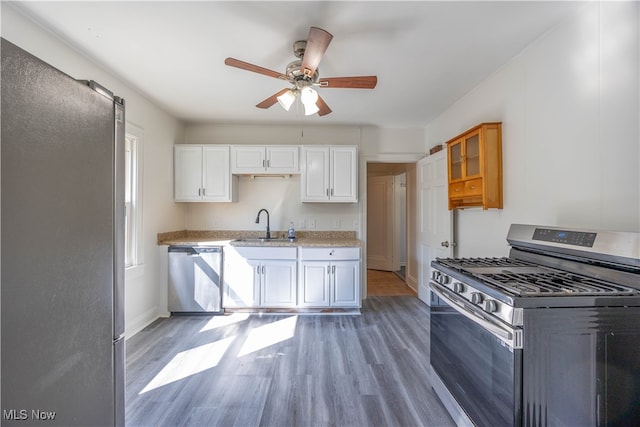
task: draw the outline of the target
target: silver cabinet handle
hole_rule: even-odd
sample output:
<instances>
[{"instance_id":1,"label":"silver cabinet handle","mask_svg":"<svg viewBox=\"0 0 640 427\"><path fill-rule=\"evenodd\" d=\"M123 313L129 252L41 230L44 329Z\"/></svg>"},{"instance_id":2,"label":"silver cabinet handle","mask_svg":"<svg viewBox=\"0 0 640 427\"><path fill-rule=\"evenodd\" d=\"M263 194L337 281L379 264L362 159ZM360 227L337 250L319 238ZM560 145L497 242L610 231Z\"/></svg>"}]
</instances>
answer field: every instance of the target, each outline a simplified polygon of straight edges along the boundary
<instances>
[{"instance_id":1,"label":"silver cabinet handle","mask_svg":"<svg viewBox=\"0 0 640 427\"><path fill-rule=\"evenodd\" d=\"M334 194L334 190L332 187L331 190L330 195L333 196Z\"/></svg>"},{"instance_id":2,"label":"silver cabinet handle","mask_svg":"<svg viewBox=\"0 0 640 427\"><path fill-rule=\"evenodd\" d=\"M335 274L335 271L336 267L334 264L332 267L332 274L336 275Z\"/></svg>"},{"instance_id":3,"label":"silver cabinet handle","mask_svg":"<svg viewBox=\"0 0 640 427\"><path fill-rule=\"evenodd\" d=\"M442 243L441 241L441 246L445 247L449 247L450 245L448 241L443 241Z\"/></svg>"}]
</instances>

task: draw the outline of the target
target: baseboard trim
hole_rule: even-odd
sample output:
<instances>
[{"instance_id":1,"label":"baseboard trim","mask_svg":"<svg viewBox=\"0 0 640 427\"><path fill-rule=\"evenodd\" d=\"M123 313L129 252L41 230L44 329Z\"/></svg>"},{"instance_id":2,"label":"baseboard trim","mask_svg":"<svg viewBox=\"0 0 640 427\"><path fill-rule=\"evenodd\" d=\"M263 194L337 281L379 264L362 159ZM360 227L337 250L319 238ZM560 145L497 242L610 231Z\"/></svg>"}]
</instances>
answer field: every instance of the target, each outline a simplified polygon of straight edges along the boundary
<instances>
[{"instance_id":1,"label":"baseboard trim","mask_svg":"<svg viewBox=\"0 0 640 427\"><path fill-rule=\"evenodd\" d=\"M146 327L155 321L160 317L162 317L158 315L158 307L154 307L141 314L131 321L127 322L125 329L125 341L131 338L141 331Z\"/></svg>"}]
</instances>

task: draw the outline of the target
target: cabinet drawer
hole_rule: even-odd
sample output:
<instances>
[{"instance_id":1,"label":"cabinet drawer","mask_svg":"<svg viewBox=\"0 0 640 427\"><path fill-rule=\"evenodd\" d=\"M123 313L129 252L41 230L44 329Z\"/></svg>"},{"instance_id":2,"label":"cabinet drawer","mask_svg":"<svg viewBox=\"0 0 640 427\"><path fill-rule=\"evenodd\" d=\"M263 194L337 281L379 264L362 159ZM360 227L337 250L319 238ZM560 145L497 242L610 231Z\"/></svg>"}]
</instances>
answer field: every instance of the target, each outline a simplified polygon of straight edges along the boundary
<instances>
[{"instance_id":1,"label":"cabinet drawer","mask_svg":"<svg viewBox=\"0 0 640 427\"><path fill-rule=\"evenodd\" d=\"M314 248L302 247L300 250L300 260L360 260L360 247L324 247L320 248L316 247Z\"/></svg>"},{"instance_id":2,"label":"cabinet drawer","mask_svg":"<svg viewBox=\"0 0 640 427\"><path fill-rule=\"evenodd\" d=\"M465 189L465 182L457 182L449 185L449 197L461 197L464 195Z\"/></svg>"},{"instance_id":3,"label":"cabinet drawer","mask_svg":"<svg viewBox=\"0 0 640 427\"><path fill-rule=\"evenodd\" d=\"M238 256L246 259L265 260L285 260L289 259L293 260L297 259L297 247L260 247L238 246L236 247L231 247L225 248L226 254L228 256Z\"/></svg>"},{"instance_id":4,"label":"cabinet drawer","mask_svg":"<svg viewBox=\"0 0 640 427\"><path fill-rule=\"evenodd\" d=\"M464 194L468 196L475 195L481 195L482 193L482 180L481 178L479 179L475 179L467 181L464 184Z\"/></svg>"}]
</instances>

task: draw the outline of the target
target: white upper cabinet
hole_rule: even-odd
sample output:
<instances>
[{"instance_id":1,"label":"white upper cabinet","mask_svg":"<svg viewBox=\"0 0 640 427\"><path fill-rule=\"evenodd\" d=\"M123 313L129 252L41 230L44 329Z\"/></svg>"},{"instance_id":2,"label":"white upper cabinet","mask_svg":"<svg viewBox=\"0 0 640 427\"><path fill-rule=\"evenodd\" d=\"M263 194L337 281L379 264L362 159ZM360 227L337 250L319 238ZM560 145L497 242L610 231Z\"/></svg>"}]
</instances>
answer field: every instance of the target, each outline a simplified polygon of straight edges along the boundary
<instances>
[{"instance_id":1,"label":"white upper cabinet","mask_svg":"<svg viewBox=\"0 0 640 427\"><path fill-rule=\"evenodd\" d=\"M229 165L230 147L218 145L199 145L181 144L174 146L174 200L178 202L230 202L234 201L233 181L231 175Z\"/></svg>"},{"instance_id":2,"label":"white upper cabinet","mask_svg":"<svg viewBox=\"0 0 640 427\"><path fill-rule=\"evenodd\" d=\"M358 185L357 174L357 167L358 159L356 146L303 146L301 152L301 197L303 202L357 202L357 190Z\"/></svg>"},{"instance_id":3,"label":"white upper cabinet","mask_svg":"<svg viewBox=\"0 0 640 427\"><path fill-rule=\"evenodd\" d=\"M245 145L237 145L231 147L231 174L296 174L300 173L299 164L299 146L293 146L271 145L267 146Z\"/></svg>"}]
</instances>

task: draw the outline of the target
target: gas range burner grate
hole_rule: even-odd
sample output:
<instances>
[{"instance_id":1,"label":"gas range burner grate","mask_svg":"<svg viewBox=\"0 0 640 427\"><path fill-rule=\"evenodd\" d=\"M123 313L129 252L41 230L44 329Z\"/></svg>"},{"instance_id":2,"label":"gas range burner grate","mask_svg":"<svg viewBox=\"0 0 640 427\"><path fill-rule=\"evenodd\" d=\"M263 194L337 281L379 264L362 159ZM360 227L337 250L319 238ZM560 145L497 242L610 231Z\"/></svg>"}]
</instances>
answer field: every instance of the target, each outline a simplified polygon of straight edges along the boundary
<instances>
[{"instance_id":1,"label":"gas range burner grate","mask_svg":"<svg viewBox=\"0 0 640 427\"><path fill-rule=\"evenodd\" d=\"M638 293L634 289L593 278L563 272L549 271L534 273L512 273L508 272L493 274L484 274L477 277L485 282L492 284L512 294L520 296L552 296L577 295L590 296L613 295L633 295Z\"/></svg>"},{"instance_id":2,"label":"gas range burner grate","mask_svg":"<svg viewBox=\"0 0 640 427\"><path fill-rule=\"evenodd\" d=\"M492 268L497 267L536 267L536 264L531 263L511 258L503 257L499 258L484 257L486 258L448 258L444 259L438 258L436 262L462 272L464 270L475 268L490 267Z\"/></svg>"},{"instance_id":3,"label":"gas range burner grate","mask_svg":"<svg viewBox=\"0 0 640 427\"><path fill-rule=\"evenodd\" d=\"M436 263L458 273L460 277L454 277L459 280L466 276L510 295L524 297L557 296L615 296L638 295L639 291L633 288L588 276L581 275L540 265L535 263L512 258L455 258L437 259Z\"/></svg>"}]
</instances>

